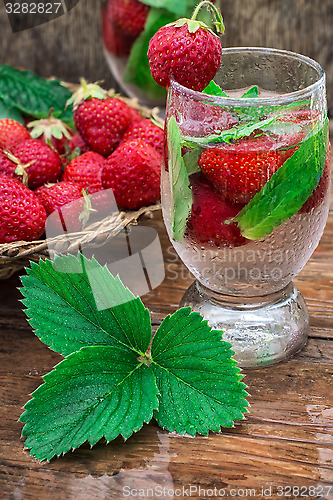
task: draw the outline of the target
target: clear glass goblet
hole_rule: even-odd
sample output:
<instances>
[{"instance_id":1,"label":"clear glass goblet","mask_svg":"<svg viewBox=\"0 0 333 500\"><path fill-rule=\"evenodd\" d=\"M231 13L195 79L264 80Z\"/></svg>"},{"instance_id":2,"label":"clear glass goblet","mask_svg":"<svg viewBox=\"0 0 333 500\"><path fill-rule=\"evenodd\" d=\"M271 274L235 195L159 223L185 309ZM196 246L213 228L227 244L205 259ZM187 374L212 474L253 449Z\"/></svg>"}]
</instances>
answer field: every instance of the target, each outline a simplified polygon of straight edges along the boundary
<instances>
[{"instance_id":1,"label":"clear glass goblet","mask_svg":"<svg viewBox=\"0 0 333 500\"><path fill-rule=\"evenodd\" d=\"M330 186L328 127L324 72L318 63L304 56L286 51L262 48L228 48L223 50L222 65L212 84L202 92L189 90L173 80L167 98L165 156L162 171L162 204L164 221L171 241L177 253L196 279L184 295L180 306L189 306L203 316L213 328L222 330L224 339L232 344L235 356L241 366L257 366L287 359L305 345L309 329L309 317L304 299L292 281L309 259L318 244L324 229L328 213Z\"/></svg>"}]
</instances>

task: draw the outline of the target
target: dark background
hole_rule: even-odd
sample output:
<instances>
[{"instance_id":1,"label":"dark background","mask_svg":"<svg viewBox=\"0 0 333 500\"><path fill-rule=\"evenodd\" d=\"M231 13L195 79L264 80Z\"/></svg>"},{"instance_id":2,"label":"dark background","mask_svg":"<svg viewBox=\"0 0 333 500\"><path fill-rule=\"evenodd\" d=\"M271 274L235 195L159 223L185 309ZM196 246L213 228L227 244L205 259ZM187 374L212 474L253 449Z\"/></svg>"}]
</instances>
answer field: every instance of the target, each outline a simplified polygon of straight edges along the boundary
<instances>
[{"instance_id":1,"label":"dark background","mask_svg":"<svg viewBox=\"0 0 333 500\"><path fill-rule=\"evenodd\" d=\"M80 0L76 6L66 14L47 23L24 31L13 33L5 10L4 3L0 2L0 26L1 48L0 64L4 63L29 69L44 77L56 76L68 81L77 82L82 75L90 81L105 80L105 86L117 88L105 62L102 50L100 34L100 0ZM223 46L264 46L291 50L314 58L323 66L327 74L327 87L329 106L332 115L333 105L333 0L221 0L221 9L227 29L222 40Z\"/></svg>"}]
</instances>

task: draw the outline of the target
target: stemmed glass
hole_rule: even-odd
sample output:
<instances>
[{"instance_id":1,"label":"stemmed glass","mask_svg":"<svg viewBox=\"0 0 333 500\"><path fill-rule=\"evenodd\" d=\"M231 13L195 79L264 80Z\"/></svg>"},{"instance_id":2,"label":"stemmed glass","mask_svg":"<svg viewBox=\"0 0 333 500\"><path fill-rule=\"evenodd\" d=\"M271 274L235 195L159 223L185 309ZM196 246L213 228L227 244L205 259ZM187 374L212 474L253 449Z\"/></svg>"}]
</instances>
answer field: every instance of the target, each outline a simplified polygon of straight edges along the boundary
<instances>
[{"instance_id":1,"label":"stemmed glass","mask_svg":"<svg viewBox=\"0 0 333 500\"><path fill-rule=\"evenodd\" d=\"M172 79L167 98L165 156L162 168L162 204L164 221L171 241L177 253L196 279L182 298L181 306L189 306L202 315L212 327L223 331L223 338L230 342L241 366L257 366L287 359L305 345L309 329L309 317L304 299L292 282L313 253L323 232L328 214L330 183L328 130L324 72L318 63L304 56L286 51L262 48L228 48L223 50L222 65L212 84L202 92L191 91Z\"/></svg>"}]
</instances>

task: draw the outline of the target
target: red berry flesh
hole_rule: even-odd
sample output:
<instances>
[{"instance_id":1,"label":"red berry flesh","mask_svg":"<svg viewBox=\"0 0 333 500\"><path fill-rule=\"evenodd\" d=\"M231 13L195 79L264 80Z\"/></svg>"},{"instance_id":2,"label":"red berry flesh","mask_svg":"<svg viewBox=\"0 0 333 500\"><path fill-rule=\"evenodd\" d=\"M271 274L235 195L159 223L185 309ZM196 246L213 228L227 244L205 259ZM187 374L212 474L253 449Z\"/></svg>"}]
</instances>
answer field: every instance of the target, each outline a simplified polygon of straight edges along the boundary
<instances>
[{"instance_id":1,"label":"red berry flesh","mask_svg":"<svg viewBox=\"0 0 333 500\"><path fill-rule=\"evenodd\" d=\"M218 247L228 246L232 247L244 245L248 242L241 234L239 229L235 223L229 221L238 214L243 205L233 203L224 198L214 187L200 172L190 177L193 196L193 202L190 216L187 224L186 235L190 238L193 243L198 245L207 244Z\"/></svg>"},{"instance_id":2,"label":"red berry flesh","mask_svg":"<svg viewBox=\"0 0 333 500\"><path fill-rule=\"evenodd\" d=\"M18 144L13 150L13 155L19 160L21 165L24 166L29 165L24 169L28 176L28 187L31 189L35 189L44 184L56 182L60 177L62 169L62 164L59 154L46 144L38 139L29 139Z\"/></svg>"},{"instance_id":3,"label":"red berry flesh","mask_svg":"<svg viewBox=\"0 0 333 500\"><path fill-rule=\"evenodd\" d=\"M8 243L19 240L32 241L37 239L45 232L46 212L43 206L34 193L19 181L5 176L0 176L0 243Z\"/></svg>"},{"instance_id":4,"label":"red berry flesh","mask_svg":"<svg viewBox=\"0 0 333 500\"><path fill-rule=\"evenodd\" d=\"M119 146L107 159L102 175L103 186L105 190L112 187L118 207L123 209L134 210L139 208L156 202L160 197L160 179L161 155L151 146L140 139L135 139Z\"/></svg>"},{"instance_id":5,"label":"red berry flesh","mask_svg":"<svg viewBox=\"0 0 333 500\"><path fill-rule=\"evenodd\" d=\"M128 105L119 99L110 97L103 99L92 97L82 102L74 112L74 120L76 128L90 149L104 156L108 156L118 145L132 121L131 115Z\"/></svg>"},{"instance_id":6,"label":"red berry flesh","mask_svg":"<svg viewBox=\"0 0 333 500\"><path fill-rule=\"evenodd\" d=\"M121 142L122 143L135 139L141 139L153 147L161 154L163 153L163 141L164 133L163 129L156 125L149 119L145 119L140 121L133 124L125 133Z\"/></svg>"},{"instance_id":7,"label":"red berry flesh","mask_svg":"<svg viewBox=\"0 0 333 500\"><path fill-rule=\"evenodd\" d=\"M207 29L200 27L193 33L189 31L187 23L179 27L175 23L161 27L150 40L148 51L148 56L151 74L157 83L163 87L169 87L171 76L179 83L188 88L198 91L202 91L215 76L221 64L222 56L222 49L219 37Z\"/></svg>"},{"instance_id":8,"label":"red berry flesh","mask_svg":"<svg viewBox=\"0 0 333 500\"><path fill-rule=\"evenodd\" d=\"M11 119L0 119L0 148L9 150L11 151L14 146L19 143L27 139L30 139L30 135L28 131L25 127L15 120Z\"/></svg>"}]
</instances>

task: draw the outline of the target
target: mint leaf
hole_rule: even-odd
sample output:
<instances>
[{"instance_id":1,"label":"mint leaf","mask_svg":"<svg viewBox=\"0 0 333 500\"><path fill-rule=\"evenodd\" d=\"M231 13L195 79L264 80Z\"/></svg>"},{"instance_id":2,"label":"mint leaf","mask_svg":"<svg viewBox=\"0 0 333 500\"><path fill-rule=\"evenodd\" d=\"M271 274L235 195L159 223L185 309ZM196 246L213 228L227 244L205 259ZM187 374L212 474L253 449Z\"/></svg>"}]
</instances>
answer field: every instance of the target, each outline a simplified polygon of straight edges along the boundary
<instances>
[{"instance_id":1,"label":"mint leaf","mask_svg":"<svg viewBox=\"0 0 333 500\"><path fill-rule=\"evenodd\" d=\"M258 97L259 93L258 87L256 86L257 85L253 86L242 95L241 98L253 98Z\"/></svg>"},{"instance_id":2,"label":"mint leaf","mask_svg":"<svg viewBox=\"0 0 333 500\"><path fill-rule=\"evenodd\" d=\"M239 139L250 136L253 132L258 131L259 136L266 128L272 127L270 126L275 123L279 115L274 116L263 120L258 120L239 125L223 131L218 135L214 134L208 135L204 137L192 137L186 136L182 138L182 144L188 146L200 147L212 145L222 143L224 142L229 144Z\"/></svg>"},{"instance_id":3,"label":"mint leaf","mask_svg":"<svg viewBox=\"0 0 333 500\"><path fill-rule=\"evenodd\" d=\"M208 85L202 92L209 95L224 97L229 97L229 95L224 91L223 91L221 87L212 80ZM249 98L258 97L259 93L258 87L256 85L252 87L241 96L241 98Z\"/></svg>"},{"instance_id":4,"label":"mint leaf","mask_svg":"<svg viewBox=\"0 0 333 500\"><path fill-rule=\"evenodd\" d=\"M189 176L182 156L180 131L174 116L171 116L168 122L167 129L168 153L168 163L170 183L172 206L170 215L171 219L172 236L175 241L181 241L185 231L187 221L192 205L192 192L189 183Z\"/></svg>"},{"instance_id":5,"label":"mint leaf","mask_svg":"<svg viewBox=\"0 0 333 500\"><path fill-rule=\"evenodd\" d=\"M186 170L188 175L199 172L200 168L198 164L198 160L200 155L202 151L202 148L196 148L198 149L193 149L185 153L183 157L184 162Z\"/></svg>"},{"instance_id":6,"label":"mint leaf","mask_svg":"<svg viewBox=\"0 0 333 500\"><path fill-rule=\"evenodd\" d=\"M211 95L213 96L228 97L228 95L223 91L221 87L212 80L205 88L202 92L205 94Z\"/></svg>"},{"instance_id":7,"label":"mint leaf","mask_svg":"<svg viewBox=\"0 0 333 500\"><path fill-rule=\"evenodd\" d=\"M241 376L235 362L231 357L233 353L230 348L230 344L221 340L222 332L211 329L198 313L191 313L191 308L182 308L172 315L165 318L154 336L151 349L152 367L155 374L159 393L159 408L155 411L154 416L161 427L183 434L208 434L209 430L220 431L221 427L232 427L234 419L242 419L247 405L244 399L246 395L245 386L240 380Z\"/></svg>"},{"instance_id":8,"label":"mint leaf","mask_svg":"<svg viewBox=\"0 0 333 500\"><path fill-rule=\"evenodd\" d=\"M73 116L72 112L69 108L65 110L66 103L72 93L61 84L59 80L47 80L27 70L20 70L7 65L2 65L0 68L0 97L7 106L18 110L22 113L37 118L44 118L48 116L50 108L54 108L53 116L60 119L71 126L73 126Z\"/></svg>"},{"instance_id":9,"label":"mint leaf","mask_svg":"<svg viewBox=\"0 0 333 500\"><path fill-rule=\"evenodd\" d=\"M81 445L87 440L92 446L103 437L110 442L120 434L126 439L141 428L143 423L151 421L153 410L158 407L157 390L152 369L138 361L135 353L116 347L102 346L83 347L83 349L70 355L55 367L53 371L44 376L45 383L32 394L33 398L25 404L25 411L19 419L25 423L21 436L27 436L25 447L32 450L30 454L41 460L49 460Z\"/></svg>"},{"instance_id":10,"label":"mint leaf","mask_svg":"<svg viewBox=\"0 0 333 500\"><path fill-rule=\"evenodd\" d=\"M147 349L151 338L151 325L149 312L143 305L140 298L134 296L122 283L119 277L113 277L106 267L101 267L95 259L89 260L81 255L79 259L72 255L57 257L54 262L49 260L41 261L37 264L31 262L31 268L27 268L27 275L21 278L23 285L21 291L25 298L22 302L27 308L25 312L37 336L52 349L65 356L78 350L82 347L92 345L104 345L123 346L143 354Z\"/></svg>"},{"instance_id":11,"label":"mint leaf","mask_svg":"<svg viewBox=\"0 0 333 500\"><path fill-rule=\"evenodd\" d=\"M152 8L149 13L146 22L145 27L143 31L133 44L126 66L124 74L124 81L135 84L144 91L145 95L152 99L162 99L166 97L166 90L155 82L150 72L149 63L147 53L150 39L160 27L173 21L175 16L164 10Z\"/></svg>"},{"instance_id":12,"label":"mint leaf","mask_svg":"<svg viewBox=\"0 0 333 500\"><path fill-rule=\"evenodd\" d=\"M273 175L266 184L239 213L235 218L244 236L249 239L259 239L271 233L273 229L287 220L299 210L318 184L323 172L327 153L328 131L328 119L323 125L315 127L302 142L299 148Z\"/></svg>"}]
</instances>

